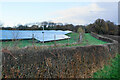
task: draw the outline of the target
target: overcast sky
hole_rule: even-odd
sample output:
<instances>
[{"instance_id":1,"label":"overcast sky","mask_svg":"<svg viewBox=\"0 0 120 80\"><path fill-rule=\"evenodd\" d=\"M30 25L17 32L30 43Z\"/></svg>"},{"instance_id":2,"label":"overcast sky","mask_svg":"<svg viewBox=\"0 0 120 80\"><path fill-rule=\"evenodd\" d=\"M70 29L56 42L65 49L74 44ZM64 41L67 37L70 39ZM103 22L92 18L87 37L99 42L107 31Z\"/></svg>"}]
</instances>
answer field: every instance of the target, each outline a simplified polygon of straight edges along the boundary
<instances>
[{"instance_id":1,"label":"overcast sky","mask_svg":"<svg viewBox=\"0 0 120 80\"><path fill-rule=\"evenodd\" d=\"M96 19L100 18L105 20L109 20L115 23L116 24L118 24L118 2L112 2L112 0L109 2L93 2L95 1L87 2L89 1L83 2L77 2L73 1L61 2L46 2L34 1L20 2L16 2L13 0L11 2L6 0L2 1L1 0L0 7L0 21L4 23L4 26L11 26L11 27L18 24L23 24L35 22L50 21L57 22L68 23L84 25L91 23L93 23Z\"/></svg>"}]
</instances>

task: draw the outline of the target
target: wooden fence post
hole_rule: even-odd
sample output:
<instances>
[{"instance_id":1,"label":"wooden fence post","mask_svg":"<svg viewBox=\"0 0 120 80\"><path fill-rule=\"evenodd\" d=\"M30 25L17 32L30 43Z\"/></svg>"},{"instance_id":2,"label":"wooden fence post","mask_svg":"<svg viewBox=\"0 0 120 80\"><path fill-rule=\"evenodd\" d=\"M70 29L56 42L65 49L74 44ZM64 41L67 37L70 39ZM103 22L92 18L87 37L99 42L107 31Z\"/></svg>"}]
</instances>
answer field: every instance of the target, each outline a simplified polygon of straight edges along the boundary
<instances>
[{"instance_id":1,"label":"wooden fence post","mask_svg":"<svg viewBox=\"0 0 120 80\"><path fill-rule=\"evenodd\" d=\"M56 35L54 35L54 46L56 46Z\"/></svg>"}]
</instances>

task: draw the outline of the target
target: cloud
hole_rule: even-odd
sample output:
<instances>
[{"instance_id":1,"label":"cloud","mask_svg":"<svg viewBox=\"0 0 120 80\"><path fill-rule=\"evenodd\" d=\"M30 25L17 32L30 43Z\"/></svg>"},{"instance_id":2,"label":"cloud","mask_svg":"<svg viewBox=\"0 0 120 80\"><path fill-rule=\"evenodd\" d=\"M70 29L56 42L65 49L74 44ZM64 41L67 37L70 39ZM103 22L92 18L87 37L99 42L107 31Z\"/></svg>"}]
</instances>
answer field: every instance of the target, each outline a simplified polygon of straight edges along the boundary
<instances>
[{"instance_id":1,"label":"cloud","mask_svg":"<svg viewBox=\"0 0 120 80\"><path fill-rule=\"evenodd\" d=\"M57 22L69 23L78 24L87 24L91 21L94 21L94 18L95 20L98 14L103 12L104 10L105 12L105 9L100 7L95 3L91 3L93 4L89 4L88 6L79 6L71 8L64 10L58 11L53 13L54 16L58 16L52 20L54 21Z\"/></svg>"}]
</instances>

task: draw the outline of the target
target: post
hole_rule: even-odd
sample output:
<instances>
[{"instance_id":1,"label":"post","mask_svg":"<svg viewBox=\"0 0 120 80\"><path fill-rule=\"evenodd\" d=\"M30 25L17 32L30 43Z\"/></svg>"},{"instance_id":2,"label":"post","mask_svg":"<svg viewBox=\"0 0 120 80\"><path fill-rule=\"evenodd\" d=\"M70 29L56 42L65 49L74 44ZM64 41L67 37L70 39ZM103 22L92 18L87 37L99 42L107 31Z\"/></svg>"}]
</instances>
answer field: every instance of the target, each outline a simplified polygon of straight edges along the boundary
<instances>
[{"instance_id":1,"label":"post","mask_svg":"<svg viewBox=\"0 0 120 80\"><path fill-rule=\"evenodd\" d=\"M34 34L32 34L32 41L34 47Z\"/></svg>"},{"instance_id":2,"label":"post","mask_svg":"<svg viewBox=\"0 0 120 80\"><path fill-rule=\"evenodd\" d=\"M44 42L44 32L42 32L43 34L43 44Z\"/></svg>"},{"instance_id":3,"label":"post","mask_svg":"<svg viewBox=\"0 0 120 80\"><path fill-rule=\"evenodd\" d=\"M42 31L43 35L43 44L44 42L44 25L43 28L43 33Z\"/></svg>"},{"instance_id":4,"label":"post","mask_svg":"<svg viewBox=\"0 0 120 80\"><path fill-rule=\"evenodd\" d=\"M56 46L56 35L54 35L54 46Z\"/></svg>"}]
</instances>

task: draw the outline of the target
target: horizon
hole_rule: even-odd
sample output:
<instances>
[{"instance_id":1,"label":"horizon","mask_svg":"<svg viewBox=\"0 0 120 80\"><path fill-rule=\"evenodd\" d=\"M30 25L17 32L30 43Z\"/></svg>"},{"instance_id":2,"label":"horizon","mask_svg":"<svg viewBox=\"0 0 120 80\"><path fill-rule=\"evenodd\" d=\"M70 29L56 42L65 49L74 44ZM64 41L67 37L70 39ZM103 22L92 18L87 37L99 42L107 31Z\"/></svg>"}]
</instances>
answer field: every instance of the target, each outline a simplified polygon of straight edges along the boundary
<instances>
[{"instance_id":1,"label":"horizon","mask_svg":"<svg viewBox=\"0 0 120 80\"><path fill-rule=\"evenodd\" d=\"M1 6L0 9L2 13L0 15L3 15L0 17L0 21L4 24L4 27L10 26L11 27L15 26L19 24L25 25L24 24L37 22L50 21L57 23L59 22L64 24L65 23L76 25L86 25L94 22L97 18L104 19L106 21L108 20L112 22L117 25L118 23L118 2L1 2L0 5Z\"/></svg>"}]
</instances>

